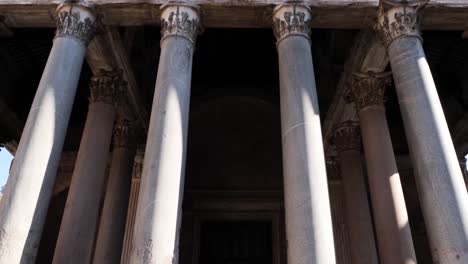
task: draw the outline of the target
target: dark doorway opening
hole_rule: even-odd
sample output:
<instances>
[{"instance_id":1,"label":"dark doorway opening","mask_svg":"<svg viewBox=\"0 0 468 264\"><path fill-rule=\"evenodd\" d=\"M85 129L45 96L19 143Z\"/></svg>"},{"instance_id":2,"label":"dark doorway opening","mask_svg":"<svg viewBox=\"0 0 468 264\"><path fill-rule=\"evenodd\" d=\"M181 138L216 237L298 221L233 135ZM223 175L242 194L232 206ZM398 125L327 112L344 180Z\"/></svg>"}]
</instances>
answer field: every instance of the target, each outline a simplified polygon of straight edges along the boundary
<instances>
[{"instance_id":1,"label":"dark doorway opening","mask_svg":"<svg viewBox=\"0 0 468 264\"><path fill-rule=\"evenodd\" d=\"M233 222L223 221L208 221L203 223L201 227L200 250L200 263L207 264L273 264L272 239L272 225L270 222L248 221L237 221Z\"/></svg>"}]
</instances>

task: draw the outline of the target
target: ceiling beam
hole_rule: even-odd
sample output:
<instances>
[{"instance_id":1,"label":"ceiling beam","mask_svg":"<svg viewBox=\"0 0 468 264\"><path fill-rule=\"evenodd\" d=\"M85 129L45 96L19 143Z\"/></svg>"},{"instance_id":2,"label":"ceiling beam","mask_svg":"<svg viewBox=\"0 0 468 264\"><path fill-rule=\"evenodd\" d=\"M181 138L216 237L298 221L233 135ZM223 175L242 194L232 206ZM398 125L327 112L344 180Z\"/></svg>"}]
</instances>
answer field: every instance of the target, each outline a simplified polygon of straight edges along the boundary
<instances>
[{"instance_id":1,"label":"ceiling beam","mask_svg":"<svg viewBox=\"0 0 468 264\"><path fill-rule=\"evenodd\" d=\"M105 69L106 71L118 69L122 70L123 79L127 82L126 99L126 104L120 105L119 114L129 120L137 120L145 132L146 130L149 118L148 113L145 108L141 94L141 91L138 86L130 63L128 51L125 49L123 41L117 29L113 27L104 26L100 33L93 39L89 45L86 57L88 63L94 75Z\"/></svg>"},{"instance_id":2,"label":"ceiling beam","mask_svg":"<svg viewBox=\"0 0 468 264\"><path fill-rule=\"evenodd\" d=\"M286 2L286 0L193 0L189 1L200 5L203 13L203 23L205 27L224 28L267 28L271 26L271 15L275 5ZM375 19L379 0L305 0L312 8L312 27L319 28L359 29L369 27ZM159 25L160 6L168 1L166 0L93 0L97 7L97 11L102 18L104 24L114 26ZM4 16L6 27L54 27L56 16L55 8L64 0L1 0L0 5L0 13ZM431 0L425 9L422 24L423 29L430 30L465 30L467 25L468 0Z\"/></svg>"},{"instance_id":3,"label":"ceiling beam","mask_svg":"<svg viewBox=\"0 0 468 264\"><path fill-rule=\"evenodd\" d=\"M24 123L10 107L6 104L4 100L0 99L0 113L2 113L0 116L0 128L1 134L0 138L2 142L1 142L12 154L16 153L17 146L22 134Z\"/></svg>"},{"instance_id":4,"label":"ceiling beam","mask_svg":"<svg viewBox=\"0 0 468 264\"><path fill-rule=\"evenodd\" d=\"M356 38L349 54L352 54L345 63L344 70L339 81L333 98L323 124L324 138L327 139L331 137L335 125L346 120L357 120L356 114L353 106L345 102L344 97L348 88L348 85L352 72L384 72L389 62L386 54L386 50L378 38L374 31L370 29L366 29L361 31ZM328 139L324 141L326 155L333 155L333 149Z\"/></svg>"}]
</instances>

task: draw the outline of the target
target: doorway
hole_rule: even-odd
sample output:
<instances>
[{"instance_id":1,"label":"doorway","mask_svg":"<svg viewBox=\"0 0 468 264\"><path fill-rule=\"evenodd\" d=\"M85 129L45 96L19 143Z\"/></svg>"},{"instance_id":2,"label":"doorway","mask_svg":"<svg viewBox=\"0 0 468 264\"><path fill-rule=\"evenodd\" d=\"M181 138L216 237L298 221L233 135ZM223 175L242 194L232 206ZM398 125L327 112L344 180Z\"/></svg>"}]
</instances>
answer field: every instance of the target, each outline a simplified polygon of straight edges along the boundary
<instances>
[{"instance_id":1,"label":"doorway","mask_svg":"<svg viewBox=\"0 0 468 264\"><path fill-rule=\"evenodd\" d=\"M200 258L199 263L208 264L273 264L273 252L272 247L273 243L272 228L272 223L264 221L207 221L202 223L200 231Z\"/></svg>"}]
</instances>

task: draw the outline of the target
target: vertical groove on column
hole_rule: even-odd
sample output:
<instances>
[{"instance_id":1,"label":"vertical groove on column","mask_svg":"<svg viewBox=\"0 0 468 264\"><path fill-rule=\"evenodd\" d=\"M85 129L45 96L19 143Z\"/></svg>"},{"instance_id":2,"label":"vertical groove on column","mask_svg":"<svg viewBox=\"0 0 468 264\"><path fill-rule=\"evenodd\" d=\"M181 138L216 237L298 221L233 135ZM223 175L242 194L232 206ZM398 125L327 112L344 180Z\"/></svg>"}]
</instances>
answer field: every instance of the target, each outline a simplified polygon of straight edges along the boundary
<instances>
[{"instance_id":1,"label":"vertical groove on column","mask_svg":"<svg viewBox=\"0 0 468 264\"><path fill-rule=\"evenodd\" d=\"M348 235L345 222L344 215L342 181L335 181L329 183L330 193L330 198L332 217L334 234L336 251L336 258L337 264L351 264L350 260L351 260L350 254L349 243Z\"/></svg>"},{"instance_id":2,"label":"vertical groove on column","mask_svg":"<svg viewBox=\"0 0 468 264\"><path fill-rule=\"evenodd\" d=\"M105 82L101 83L101 76L96 81L93 76L91 88L91 97L88 111L72 178L58 238L54 254L53 263L86 263L92 260L95 239L99 224L99 215L106 174L106 170L114 122L116 116L114 86Z\"/></svg>"},{"instance_id":3,"label":"vertical groove on column","mask_svg":"<svg viewBox=\"0 0 468 264\"><path fill-rule=\"evenodd\" d=\"M361 137L359 127L359 123L353 119L349 119L335 126L334 133L330 139L335 146L337 154L338 171L341 176L341 210L343 210L343 222L346 223L346 233L349 239L349 246L350 262L354 264L378 264L378 259L372 220L367 193L364 173L362 165L361 154Z\"/></svg>"},{"instance_id":4,"label":"vertical groove on column","mask_svg":"<svg viewBox=\"0 0 468 264\"><path fill-rule=\"evenodd\" d=\"M128 209L125 231L121 261L121 264L130 264L130 258L135 219L136 215L136 211L138 202L138 198L140 187L142 169L143 161L143 155L142 151L139 151L135 158L131 187Z\"/></svg>"}]
</instances>

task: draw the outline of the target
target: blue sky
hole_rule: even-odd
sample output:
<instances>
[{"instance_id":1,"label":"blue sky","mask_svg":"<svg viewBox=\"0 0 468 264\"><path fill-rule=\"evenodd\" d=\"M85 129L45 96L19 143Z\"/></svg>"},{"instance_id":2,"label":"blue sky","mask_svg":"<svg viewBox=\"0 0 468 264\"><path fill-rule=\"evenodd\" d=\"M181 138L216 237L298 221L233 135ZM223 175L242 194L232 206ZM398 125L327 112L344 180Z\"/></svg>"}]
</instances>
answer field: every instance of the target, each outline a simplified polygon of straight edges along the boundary
<instances>
[{"instance_id":1,"label":"blue sky","mask_svg":"<svg viewBox=\"0 0 468 264\"><path fill-rule=\"evenodd\" d=\"M13 158L13 156L4 148L0 148L0 188L4 186L8 178L10 165Z\"/></svg>"}]
</instances>

